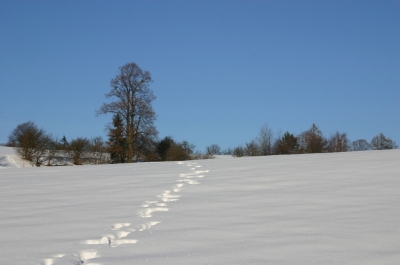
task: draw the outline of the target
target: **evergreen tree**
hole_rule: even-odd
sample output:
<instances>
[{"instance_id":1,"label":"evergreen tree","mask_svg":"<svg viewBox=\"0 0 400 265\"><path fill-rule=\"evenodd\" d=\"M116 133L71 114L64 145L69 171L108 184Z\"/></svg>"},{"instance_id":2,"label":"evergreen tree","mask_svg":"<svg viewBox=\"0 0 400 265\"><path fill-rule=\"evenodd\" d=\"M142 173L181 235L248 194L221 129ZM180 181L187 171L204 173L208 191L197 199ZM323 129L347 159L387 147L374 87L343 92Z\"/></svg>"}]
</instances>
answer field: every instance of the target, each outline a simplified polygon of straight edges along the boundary
<instances>
[{"instance_id":1,"label":"evergreen tree","mask_svg":"<svg viewBox=\"0 0 400 265\"><path fill-rule=\"evenodd\" d=\"M66 138L65 135L64 135L60 141L60 146L61 144L60 149L63 150L67 150L67 149L69 145L69 143Z\"/></svg>"},{"instance_id":2,"label":"evergreen tree","mask_svg":"<svg viewBox=\"0 0 400 265\"><path fill-rule=\"evenodd\" d=\"M109 146L110 158L113 164L114 163L122 163L126 162L126 139L124 136L124 130L125 130L123 121L120 115L118 113L113 116L112 126L109 130L108 137L109 135L109 140L107 143Z\"/></svg>"},{"instance_id":3,"label":"evergreen tree","mask_svg":"<svg viewBox=\"0 0 400 265\"><path fill-rule=\"evenodd\" d=\"M170 136L166 136L163 140L159 141L156 148L161 161L166 161L167 159L167 155L170 148L174 145L175 145L175 141Z\"/></svg>"},{"instance_id":4,"label":"evergreen tree","mask_svg":"<svg viewBox=\"0 0 400 265\"><path fill-rule=\"evenodd\" d=\"M163 161L182 161L191 159L191 155L193 154L194 145L187 142L188 141L183 141L182 143L176 142L172 137L168 136L167 136L156 144L156 151L160 160Z\"/></svg>"},{"instance_id":5,"label":"evergreen tree","mask_svg":"<svg viewBox=\"0 0 400 265\"><path fill-rule=\"evenodd\" d=\"M279 139L276 145L276 148L275 153L278 154L290 154L297 153L299 148L297 137L296 137L288 132L286 132L282 138L283 139Z\"/></svg>"}]
</instances>

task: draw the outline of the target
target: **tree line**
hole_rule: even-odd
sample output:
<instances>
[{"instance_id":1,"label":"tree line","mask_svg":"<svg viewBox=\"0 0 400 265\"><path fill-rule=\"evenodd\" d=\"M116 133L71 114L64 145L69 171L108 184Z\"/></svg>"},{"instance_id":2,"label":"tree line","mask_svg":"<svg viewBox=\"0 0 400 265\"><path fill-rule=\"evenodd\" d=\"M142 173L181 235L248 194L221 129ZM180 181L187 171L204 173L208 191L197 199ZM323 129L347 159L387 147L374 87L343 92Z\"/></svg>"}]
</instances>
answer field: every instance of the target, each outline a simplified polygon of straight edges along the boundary
<instances>
[{"instance_id":1,"label":"tree line","mask_svg":"<svg viewBox=\"0 0 400 265\"><path fill-rule=\"evenodd\" d=\"M21 158L31 162L32 165L37 166L45 165L49 166L54 165L67 165L72 163L76 165L89 164L101 164L109 162L109 158L107 148L105 143L101 137L95 137L90 139L85 137L78 137L68 141L64 135L60 140L42 128L39 128L32 120L18 125L9 135L7 146L13 147Z\"/></svg>"},{"instance_id":2,"label":"tree line","mask_svg":"<svg viewBox=\"0 0 400 265\"><path fill-rule=\"evenodd\" d=\"M310 129L302 132L296 136L288 131L283 134L279 133L275 134L269 126L266 124L261 127L257 137L244 145L240 145L234 148L229 148L222 151L220 147L216 144L206 147L207 154L215 155L220 154L231 155L236 157L272 155L291 154L319 153L338 152L375 150L394 149L399 146L390 138L381 133L373 137L370 142L364 139L359 139L355 141L351 142L348 138L346 133L335 132L328 138L324 137L317 125L313 124Z\"/></svg>"},{"instance_id":3,"label":"tree line","mask_svg":"<svg viewBox=\"0 0 400 265\"><path fill-rule=\"evenodd\" d=\"M126 140L120 132L120 128L114 129L110 127L109 136L109 141L104 141L100 136L91 138L83 137L78 137L68 141L65 136L60 139L47 132L44 128L39 128L32 120L18 125L10 134L6 146L14 147L17 154L23 159L28 161L35 166L52 166L94 164L119 163L127 163L126 148ZM203 154L195 150L195 146L186 141L178 142L174 140L170 135L161 140L155 140L142 149L142 153L135 160L136 162L165 161L177 161L197 159L207 159L214 157L208 154ZM113 124L119 124L119 120L118 115L113 118Z\"/></svg>"},{"instance_id":4,"label":"tree line","mask_svg":"<svg viewBox=\"0 0 400 265\"><path fill-rule=\"evenodd\" d=\"M207 159L219 154L229 154L237 157L249 156L312 153L335 152L343 152L351 150L367 150L374 149L379 150L397 148L396 143L381 133L368 142L364 138L350 143L346 133L335 132L330 138L325 138L320 130L314 123L309 130L303 132L296 136L288 132L282 135L278 133L276 137L271 128L266 125L262 126L257 137L244 145L222 151L216 143L207 147L205 154L195 150L195 146L185 141L179 143L170 136L158 140L158 132L154 124L156 117L152 104L156 97L150 87L152 80L151 74L147 71L142 70L136 63L131 62L120 67L118 73L110 82L111 89L105 96L109 101L105 103L96 111L96 115L112 115L111 122L106 125L107 137L106 141L99 137L90 138L80 137L67 141L65 136L60 140L30 121L18 125L10 134L7 145L15 148L18 155L37 166L44 165L50 165L118 163L131 163L141 161L172 161L194 159Z\"/></svg>"}]
</instances>

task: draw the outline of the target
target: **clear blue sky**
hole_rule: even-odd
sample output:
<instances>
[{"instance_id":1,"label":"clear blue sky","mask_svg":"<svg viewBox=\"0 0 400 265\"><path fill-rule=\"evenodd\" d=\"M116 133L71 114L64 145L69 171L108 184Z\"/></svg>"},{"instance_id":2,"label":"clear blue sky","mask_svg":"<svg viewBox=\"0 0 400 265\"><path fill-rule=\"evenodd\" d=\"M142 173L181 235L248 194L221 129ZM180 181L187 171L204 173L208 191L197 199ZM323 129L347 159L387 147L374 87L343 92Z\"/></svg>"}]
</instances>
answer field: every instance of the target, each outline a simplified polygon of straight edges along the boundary
<instances>
[{"instance_id":1,"label":"clear blue sky","mask_svg":"<svg viewBox=\"0 0 400 265\"><path fill-rule=\"evenodd\" d=\"M0 142L6 142L9 134L18 124L31 120L54 135L67 138L105 136L104 126L111 120L110 116L95 117L95 112L106 99L104 95L110 90L110 81L117 73L119 67L129 62L136 62L141 68L150 72L154 81L151 86L157 98L153 104L158 117L156 123L160 138L170 135L179 141L186 140L196 145L199 151L216 142L224 149L248 142L254 138L263 124L268 123L273 130L296 134L309 129L314 122L327 137L336 131L347 133L350 140L365 139L370 141L373 136L381 132L400 143L400 1L337 0L327 1L237 1L231 0L205 1L89 1L12 1L0 0Z\"/></svg>"}]
</instances>

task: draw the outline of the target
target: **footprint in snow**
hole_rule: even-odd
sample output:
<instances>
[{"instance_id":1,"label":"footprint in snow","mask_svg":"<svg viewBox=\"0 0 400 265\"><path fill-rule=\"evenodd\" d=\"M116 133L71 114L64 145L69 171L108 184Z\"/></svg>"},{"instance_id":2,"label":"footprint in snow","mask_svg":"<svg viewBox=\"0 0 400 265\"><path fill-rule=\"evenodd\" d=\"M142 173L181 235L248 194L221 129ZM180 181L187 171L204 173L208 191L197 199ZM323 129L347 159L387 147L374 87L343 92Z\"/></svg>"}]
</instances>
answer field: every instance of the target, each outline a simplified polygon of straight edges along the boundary
<instances>
[{"instance_id":1,"label":"footprint in snow","mask_svg":"<svg viewBox=\"0 0 400 265\"><path fill-rule=\"evenodd\" d=\"M112 230L116 230L120 229L124 227L127 227L131 225L131 223L115 223L112 228Z\"/></svg>"},{"instance_id":2,"label":"footprint in snow","mask_svg":"<svg viewBox=\"0 0 400 265\"><path fill-rule=\"evenodd\" d=\"M152 217L152 213L154 212L167 211L170 209L162 207L158 207L156 208L147 208L143 210L137 212L137 215L143 218L148 218Z\"/></svg>"},{"instance_id":3,"label":"footprint in snow","mask_svg":"<svg viewBox=\"0 0 400 265\"><path fill-rule=\"evenodd\" d=\"M85 250L83 251L82 251L78 254L62 254L54 255L53 257L49 258L43 260L41 264L44 265L74 264L75 265L102 265L99 263L90 262L90 260L94 259L99 258L97 251L93 250Z\"/></svg>"},{"instance_id":4,"label":"footprint in snow","mask_svg":"<svg viewBox=\"0 0 400 265\"><path fill-rule=\"evenodd\" d=\"M107 245L111 247L116 247L123 244L135 244L139 241L135 239L124 239L133 232L141 232L147 230L161 222L155 221L151 221L139 225L134 228L129 228L132 223L115 223L111 229L115 233L102 236L100 239L91 239L82 241L81 244L88 245ZM84 250L86 251L81 251L79 255L75 254L68 255L64 254L58 254L46 259L42 260L41 265L49 265L66 264L64 263L79 265L102 265L99 263L94 263L89 261L93 259L99 258L98 252L94 250ZM170 210L166 207L168 202L178 201L181 196L180 195L172 194L170 190L166 190L161 194L156 196L162 201L146 201L141 205L144 209L137 212L137 215L143 218L150 218L154 212L165 212ZM196 170L202 167L196 163L187 163L186 165L193 171L188 174L180 174L181 179L176 181L180 183L174 185L172 189L174 193L180 192L184 184L195 185L200 183L192 178L203 178L205 173L210 172L207 170ZM178 164L185 165L185 162L178 162Z\"/></svg>"}]
</instances>

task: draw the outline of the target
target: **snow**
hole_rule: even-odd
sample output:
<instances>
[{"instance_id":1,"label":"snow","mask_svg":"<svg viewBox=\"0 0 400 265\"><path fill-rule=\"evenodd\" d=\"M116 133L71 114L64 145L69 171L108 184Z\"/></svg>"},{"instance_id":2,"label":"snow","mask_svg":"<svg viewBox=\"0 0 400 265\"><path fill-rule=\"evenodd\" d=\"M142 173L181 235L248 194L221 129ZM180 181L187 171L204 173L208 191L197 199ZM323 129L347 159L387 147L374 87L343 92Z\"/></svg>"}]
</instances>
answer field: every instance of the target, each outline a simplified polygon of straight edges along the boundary
<instances>
[{"instance_id":1,"label":"snow","mask_svg":"<svg viewBox=\"0 0 400 265\"><path fill-rule=\"evenodd\" d=\"M101 265L122 264L334 264L400 264L400 150L352 152L343 153L237 158L220 157L211 160L66 167L13 168L13 163L4 162L7 152L0 148L1 166L8 168L0 171L0 243L1 247L0 264L41 264L46 265L69 264Z\"/></svg>"},{"instance_id":2,"label":"snow","mask_svg":"<svg viewBox=\"0 0 400 265\"><path fill-rule=\"evenodd\" d=\"M0 169L15 168L28 167L32 167L28 161L24 161L19 158L12 147L8 147L0 146Z\"/></svg>"}]
</instances>

